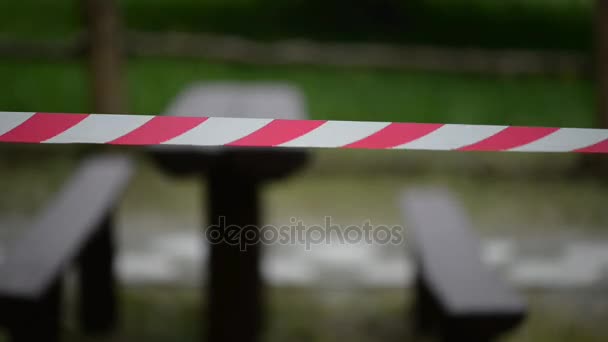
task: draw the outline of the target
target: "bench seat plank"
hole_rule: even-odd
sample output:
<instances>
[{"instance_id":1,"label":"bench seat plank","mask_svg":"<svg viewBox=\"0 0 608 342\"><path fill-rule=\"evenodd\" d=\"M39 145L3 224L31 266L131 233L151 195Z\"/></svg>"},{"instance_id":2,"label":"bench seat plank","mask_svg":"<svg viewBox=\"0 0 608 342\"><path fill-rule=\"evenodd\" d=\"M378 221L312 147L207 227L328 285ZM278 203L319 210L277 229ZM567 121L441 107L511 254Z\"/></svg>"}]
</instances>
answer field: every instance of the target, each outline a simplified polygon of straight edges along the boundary
<instances>
[{"instance_id":1,"label":"bench seat plank","mask_svg":"<svg viewBox=\"0 0 608 342\"><path fill-rule=\"evenodd\" d=\"M502 282L497 274L488 270L481 260L480 243L477 236L471 231L472 225L464 210L449 192L440 188L424 188L407 191L402 198L403 211L416 257L420 267L420 274L428 284L443 310L453 315L520 314L525 311L525 304L521 297Z\"/></svg>"},{"instance_id":2,"label":"bench seat plank","mask_svg":"<svg viewBox=\"0 0 608 342\"><path fill-rule=\"evenodd\" d=\"M113 206L125 187L132 173L132 163L127 157L116 155L89 158L83 163L45 210L8 250L0 267L0 297L29 300L37 299L50 287L64 268L77 257L80 250L93 233L99 223Z\"/></svg>"}]
</instances>

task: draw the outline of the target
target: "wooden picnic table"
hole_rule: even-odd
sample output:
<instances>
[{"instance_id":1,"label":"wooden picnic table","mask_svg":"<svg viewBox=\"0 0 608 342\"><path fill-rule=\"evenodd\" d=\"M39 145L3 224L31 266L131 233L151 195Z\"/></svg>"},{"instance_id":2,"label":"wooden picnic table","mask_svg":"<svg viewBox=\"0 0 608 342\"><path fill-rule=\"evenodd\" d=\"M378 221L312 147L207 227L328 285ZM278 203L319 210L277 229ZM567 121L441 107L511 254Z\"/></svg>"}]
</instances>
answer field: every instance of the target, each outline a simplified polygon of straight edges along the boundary
<instances>
[{"instance_id":1,"label":"wooden picnic table","mask_svg":"<svg viewBox=\"0 0 608 342\"><path fill-rule=\"evenodd\" d=\"M199 175L207 181L208 208L200 208L208 213L207 236L222 233L222 227L233 225L239 226L241 242L246 238L246 251L240 245L224 240L211 243L208 270L207 311L207 341L258 341L263 321L263 296L260 263L259 227L262 223L263 204L260 199L260 191L264 182L285 177L302 168L308 159L308 154L305 150L224 147L162 146L153 149L153 155L162 169L174 176ZM258 118L307 119L303 98L296 89L283 84L257 83L252 84L212 83L191 86L178 96L166 111L167 115Z\"/></svg>"}]
</instances>

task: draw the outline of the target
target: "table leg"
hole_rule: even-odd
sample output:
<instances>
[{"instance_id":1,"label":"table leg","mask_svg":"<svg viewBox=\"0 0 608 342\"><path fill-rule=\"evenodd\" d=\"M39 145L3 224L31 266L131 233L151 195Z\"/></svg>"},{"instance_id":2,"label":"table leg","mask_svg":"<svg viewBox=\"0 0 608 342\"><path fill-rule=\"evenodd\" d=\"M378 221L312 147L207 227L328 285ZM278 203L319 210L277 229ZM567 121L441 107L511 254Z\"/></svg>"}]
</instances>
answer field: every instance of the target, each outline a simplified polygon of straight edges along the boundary
<instances>
[{"instance_id":1,"label":"table leg","mask_svg":"<svg viewBox=\"0 0 608 342\"><path fill-rule=\"evenodd\" d=\"M259 199L259 186L257 181L230 174L230 168L212 171L209 176L208 189L208 199L211 224L206 232L207 240L210 240L210 249L208 287L207 297L208 303L208 325L207 340L215 342L234 341L245 342L258 340L262 323L262 285L260 273L260 261L261 247L259 241L260 206Z\"/></svg>"}]
</instances>

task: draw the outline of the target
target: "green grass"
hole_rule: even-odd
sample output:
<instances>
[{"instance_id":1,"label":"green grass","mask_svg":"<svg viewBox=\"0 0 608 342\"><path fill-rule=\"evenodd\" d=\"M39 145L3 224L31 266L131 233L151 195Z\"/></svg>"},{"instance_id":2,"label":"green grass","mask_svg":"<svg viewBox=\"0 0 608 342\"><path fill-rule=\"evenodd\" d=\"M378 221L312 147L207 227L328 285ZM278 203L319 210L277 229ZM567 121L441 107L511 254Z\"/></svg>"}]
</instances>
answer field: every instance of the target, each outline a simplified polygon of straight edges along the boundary
<instances>
[{"instance_id":1,"label":"green grass","mask_svg":"<svg viewBox=\"0 0 608 342\"><path fill-rule=\"evenodd\" d=\"M266 332L262 341L327 341L354 340L363 342L421 340L413 336L409 323L409 310L411 300L404 289L366 291L273 288L268 291L268 311ZM122 325L118 332L108 337L86 338L79 333L73 318L75 313L68 311L72 317L67 319L64 326L66 341L114 342L125 341L148 341L152 342L171 341L198 341L205 328L201 316L199 290L176 287L142 286L127 288L123 293ZM538 296L533 296L531 302L531 313L524 325L502 341L514 342L605 341L606 330L597 314L578 317L576 312L560 310L556 304L542 299ZM4 340L0 330L0 342ZM592 309L585 309L588 314Z\"/></svg>"},{"instance_id":2,"label":"green grass","mask_svg":"<svg viewBox=\"0 0 608 342\"><path fill-rule=\"evenodd\" d=\"M465 46L576 49L590 51L592 43L592 22L593 0L406 0L289 0L119 0L128 28L150 31L171 30L238 34L260 39L271 39L293 37L304 37L323 40L361 40ZM0 35L24 37L51 37L70 34L83 29L78 0L22 0L0 2Z\"/></svg>"},{"instance_id":3,"label":"green grass","mask_svg":"<svg viewBox=\"0 0 608 342\"><path fill-rule=\"evenodd\" d=\"M0 61L0 77L4 84L0 93L0 106L3 111L15 110L20 111L65 112L83 112L88 108L87 89L87 81L84 66L75 62L57 63L34 63L10 61Z\"/></svg>"},{"instance_id":4,"label":"green grass","mask_svg":"<svg viewBox=\"0 0 608 342\"><path fill-rule=\"evenodd\" d=\"M309 67L261 67L227 64L217 64L191 60L165 60L144 59L131 61L128 66L128 89L130 101L130 112L152 114L161 112L184 87L194 82L224 80L251 82L256 81L286 81L300 87L306 96L311 117L318 119L363 120L484 124L503 124L592 127L594 123L594 96L591 82L579 79L531 77L497 77L451 74ZM53 63L0 60L0 78L3 82L3 90L0 94L0 109L8 111L89 112L86 70L84 65L75 62Z\"/></svg>"}]
</instances>

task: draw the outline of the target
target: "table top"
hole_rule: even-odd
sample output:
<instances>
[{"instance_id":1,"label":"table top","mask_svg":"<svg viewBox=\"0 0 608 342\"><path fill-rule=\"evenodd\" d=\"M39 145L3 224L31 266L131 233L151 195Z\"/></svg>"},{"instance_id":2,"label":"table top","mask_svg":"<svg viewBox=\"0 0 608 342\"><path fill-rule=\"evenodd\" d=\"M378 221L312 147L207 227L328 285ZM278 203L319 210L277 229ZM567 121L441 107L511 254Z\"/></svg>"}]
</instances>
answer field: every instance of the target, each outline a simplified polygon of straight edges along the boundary
<instances>
[{"instance_id":1,"label":"table top","mask_svg":"<svg viewBox=\"0 0 608 342\"><path fill-rule=\"evenodd\" d=\"M165 112L166 115L246 118L308 119L304 97L298 89L286 83L256 83L215 82L190 85L174 99ZM233 173L258 179L269 179L283 177L304 166L310 154L305 150L256 148L217 146L212 147L182 146L158 146L150 149L164 171L178 175L206 172L215 167L230 168Z\"/></svg>"}]
</instances>

